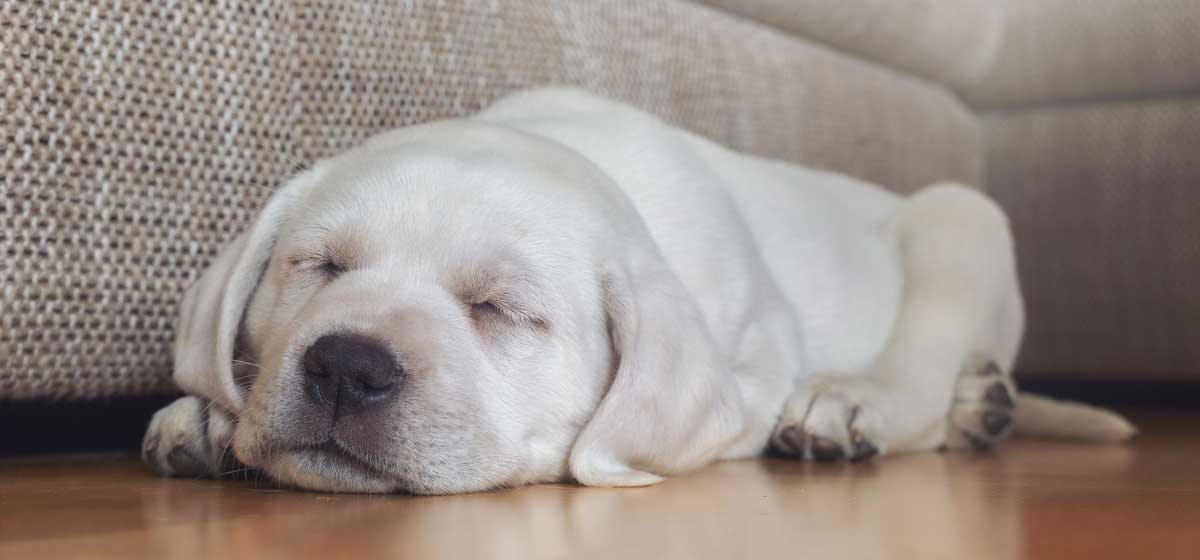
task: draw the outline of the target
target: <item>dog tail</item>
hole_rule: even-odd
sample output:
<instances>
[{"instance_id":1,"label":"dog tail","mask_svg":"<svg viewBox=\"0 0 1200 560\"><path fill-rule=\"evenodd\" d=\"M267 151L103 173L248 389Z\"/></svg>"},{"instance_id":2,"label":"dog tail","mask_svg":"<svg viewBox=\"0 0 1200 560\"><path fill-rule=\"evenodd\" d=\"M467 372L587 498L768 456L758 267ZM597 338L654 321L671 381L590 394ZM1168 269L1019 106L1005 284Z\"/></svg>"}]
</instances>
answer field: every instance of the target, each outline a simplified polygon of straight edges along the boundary
<instances>
[{"instance_id":1,"label":"dog tail","mask_svg":"<svg viewBox=\"0 0 1200 560\"><path fill-rule=\"evenodd\" d=\"M1137 428L1121 415L1113 411L1090 405L1019 392L1016 401L1014 433L1019 436L1066 439L1093 442L1119 442L1129 439L1138 432Z\"/></svg>"}]
</instances>

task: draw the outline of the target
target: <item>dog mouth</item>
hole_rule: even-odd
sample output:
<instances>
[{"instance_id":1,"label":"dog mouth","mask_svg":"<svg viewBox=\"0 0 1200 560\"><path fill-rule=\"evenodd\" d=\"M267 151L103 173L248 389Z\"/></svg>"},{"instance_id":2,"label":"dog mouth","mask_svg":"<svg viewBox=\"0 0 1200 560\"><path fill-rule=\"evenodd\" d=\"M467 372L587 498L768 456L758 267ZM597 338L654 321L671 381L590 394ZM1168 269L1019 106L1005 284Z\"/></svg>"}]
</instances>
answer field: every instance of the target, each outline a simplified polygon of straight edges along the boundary
<instances>
[{"instance_id":1,"label":"dog mouth","mask_svg":"<svg viewBox=\"0 0 1200 560\"><path fill-rule=\"evenodd\" d=\"M393 492L402 489L395 479L370 462L359 457L331 439L318 444L296 446L279 451L269 460L265 472L281 483L293 485L304 489L335 492L353 492L372 493Z\"/></svg>"}]
</instances>

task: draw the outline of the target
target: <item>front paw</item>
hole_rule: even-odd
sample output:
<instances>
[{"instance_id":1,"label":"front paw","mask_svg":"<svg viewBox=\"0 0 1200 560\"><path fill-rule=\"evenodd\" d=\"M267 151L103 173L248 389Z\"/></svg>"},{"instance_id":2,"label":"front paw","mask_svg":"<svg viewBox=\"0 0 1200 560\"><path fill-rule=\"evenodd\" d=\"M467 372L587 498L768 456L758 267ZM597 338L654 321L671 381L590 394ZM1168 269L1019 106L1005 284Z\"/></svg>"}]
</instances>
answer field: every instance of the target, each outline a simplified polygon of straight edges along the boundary
<instances>
[{"instance_id":1,"label":"front paw","mask_svg":"<svg viewBox=\"0 0 1200 560\"><path fill-rule=\"evenodd\" d=\"M865 380L841 375L820 375L802 380L788 402L771 438L771 447L776 452L789 457L822 461L850 460L855 461L868 459L886 451L883 435L883 421L879 410L877 391Z\"/></svg>"},{"instance_id":2,"label":"front paw","mask_svg":"<svg viewBox=\"0 0 1200 560\"><path fill-rule=\"evenodd\" d=\"M222 461L227 452L226 445L230 438L233 426L223 412L213 409L209 401L186 395L160 410L153 417L142 442L142 457L144 462L162 476L191 477L220 475Z\"/></svg>"}]
</instances>

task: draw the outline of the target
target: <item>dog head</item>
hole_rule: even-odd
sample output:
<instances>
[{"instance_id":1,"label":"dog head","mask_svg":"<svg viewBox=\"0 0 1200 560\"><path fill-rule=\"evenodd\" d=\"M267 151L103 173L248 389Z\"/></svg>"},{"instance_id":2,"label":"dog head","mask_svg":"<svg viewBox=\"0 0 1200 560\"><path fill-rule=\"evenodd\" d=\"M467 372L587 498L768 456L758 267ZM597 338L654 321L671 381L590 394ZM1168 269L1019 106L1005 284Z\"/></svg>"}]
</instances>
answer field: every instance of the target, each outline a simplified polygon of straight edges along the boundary
<instances>
[{"instance_id":1,"label":"dog head","mask_svg":"<svg viewBox=\"0 0 1200 560\"><path fill-rule=\"evenodd\" d=\"M311 489L378 492L450 493L569 478L591 485L642 485L710 461L741 432L741 397L710 337L695 302L669 268L629 202L602 171L563 145L503 127L463 119L414 127L378 136L359 148L321 162L277 191L250 229L231 243L186 294L175 347L176 382L188 392L210 398L239 418L232 448L239 460L283 482Z\"/></svg>"}]
</instances>

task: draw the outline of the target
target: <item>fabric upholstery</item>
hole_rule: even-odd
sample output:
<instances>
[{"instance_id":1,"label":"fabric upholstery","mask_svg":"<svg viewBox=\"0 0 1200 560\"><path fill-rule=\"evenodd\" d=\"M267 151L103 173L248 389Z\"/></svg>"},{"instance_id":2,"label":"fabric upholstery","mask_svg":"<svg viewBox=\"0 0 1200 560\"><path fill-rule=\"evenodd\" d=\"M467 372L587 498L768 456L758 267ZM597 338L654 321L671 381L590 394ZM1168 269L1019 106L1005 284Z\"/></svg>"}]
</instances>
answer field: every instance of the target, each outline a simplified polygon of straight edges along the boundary
<instances>
[{"instance_id":1,"label":"fabric upholstery","mask_svg":"<svg viewBox=\"0 0 1200 560\"><path fill-rule=\"evenodd\" d=\"M0 160L0 398L89 398L170 392L170 339L181 293L226 241L243 229L269 194L296 166L335 152L383 129L476 111L493 98L520 87L553 83L578 85L632 102L740 150L843 171L905 190L939 180L981 181L983 149L977 121L954 96L925 82L708 7L674 0L369 2L305 1L178 3L0 0L0 130L5 138Z\"/></svg>"},{"instance_id":2,"label":"fabric upholstery","mask_svg":"<svg viewBox=\"0 0 1200 560\"><path fill-rule=\"evenodd\" d=\"M1069 101L1112 100L1200 91L1200 2L1192 0L995 0L1004 5L1004 33L993 65L979 80L960 89L972 104L979 107L996 107Z\"/></svg>"},{"instance_id":3,"label":"fabric upholstery","mask_svg":"<svg viewBox=\"0 0 1200 560\"><path fill-rule=\"evenodd\" d=\"M1031 375L1143 378L1200 378L1200 228L1197 224L1200 196L1200 97L1001 112L987 117L989 190L1009 211L1018 238L1019 262L1028 307L1028 334L1019 371Z\"/></svg>"},{"instance_id":4,"label":"fabric upholstery","mask_svg":"<svg viewBox=\"0 0 1200 560\"><path fill-rule=\"evenodd\" d=\"M1142 96L1186 93L1200 89L1200 2L1190 0L696 0L822 43L837 49L950 86L975 107L991 108L1078 101L1112 100Z\"/></svg>"},{"instance_id":5,"label":"fabric upholstery","mask_svg":"<svg viewBox=\"0 0 1200 560\"><path fill-rule=\"evenodd\" d=\"M991 66L1003 39L1004 2L994 0L698 0L799 36L810 38L864 58L930 79L957 86L963 86L979 81Z\"/></svg>"}]
</instances>

